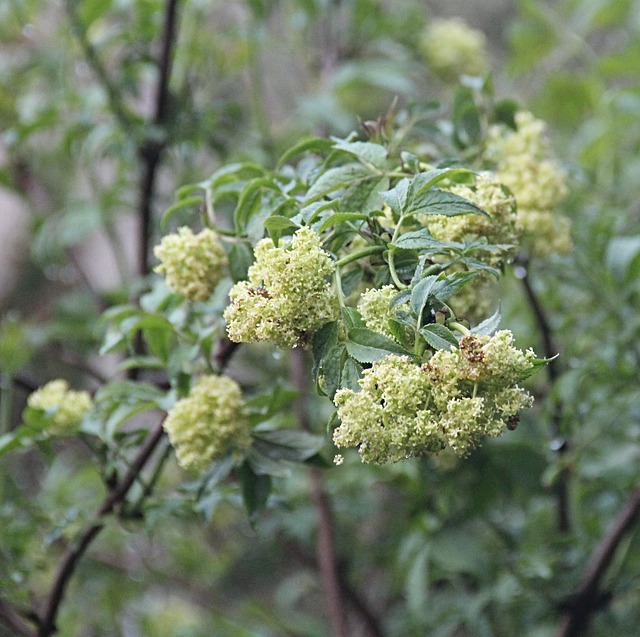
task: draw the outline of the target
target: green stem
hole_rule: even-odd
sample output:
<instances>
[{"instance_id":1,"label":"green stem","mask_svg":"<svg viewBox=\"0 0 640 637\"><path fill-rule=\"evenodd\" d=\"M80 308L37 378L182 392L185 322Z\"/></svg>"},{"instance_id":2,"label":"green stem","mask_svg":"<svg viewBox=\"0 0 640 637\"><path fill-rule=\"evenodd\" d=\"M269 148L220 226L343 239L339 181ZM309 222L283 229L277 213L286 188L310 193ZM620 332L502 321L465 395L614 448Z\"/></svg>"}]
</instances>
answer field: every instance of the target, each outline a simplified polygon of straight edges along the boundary
<instances>
[{"instance_id":1,"label":"green stem","mask_svg":"<svg viewBox=\"0 0 640 637\"><path fill-rule=\"evenodd\" d=\"M466 327L460 323L456 321L451 321L447 324L449 328L457 331L466 336L467 336L471 335L471 331Z\"/></svg>"},{"instance_id":2,"label":"green stem","mask_svg":"<svg viewBox=\"0 0 640 637\"><path fill-rule=\"evenodd\" d=\"M336 262L336 267L340 268L350 263L370 255L382 253L386 248L383 246L370 246L346 256Z\"/></svg>"},{"instance_id":3,"label":"green stem","mask_svg":"<svg viewBox=\"0 0 640 637\"><path fill-rule=\"evenodd\" d=\"M340 269L336 267L334 274L334 280L339 303L341 309L345 307L345 301L344 294L342 289Z\"/></svg>"},{"instance_id":4,"label":"green stem","mask_svg":"<svg viewBox=\"0 0 640 637\"><path fill-rule=\"evenodd\" d=\"M394 257L394 252L392 248L388 251L388 261L391 277L394 283L398 289L405 289L409 287L401 281L398 276L395 268Z\"/></svg>"}]
</instances>

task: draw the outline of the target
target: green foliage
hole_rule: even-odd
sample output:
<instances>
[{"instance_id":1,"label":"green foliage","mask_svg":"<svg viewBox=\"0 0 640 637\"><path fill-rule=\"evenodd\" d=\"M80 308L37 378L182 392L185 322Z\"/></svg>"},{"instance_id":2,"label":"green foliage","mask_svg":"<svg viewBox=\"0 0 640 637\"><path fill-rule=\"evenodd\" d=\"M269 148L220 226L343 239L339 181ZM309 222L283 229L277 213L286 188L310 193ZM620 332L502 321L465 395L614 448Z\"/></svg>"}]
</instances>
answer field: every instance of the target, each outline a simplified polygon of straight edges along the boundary
<instances>
[{"instance_id":1,"label":"green foliage","mask_svg":"<svg viewBox=\"0 0 640 637\"><path fill-rule=\"evenodd\" d=\"M5 315L0 324L0 635L88 635L337 635L335 612L347 615L348 635L631 635L638 629L638 539L627 522L596 584L597 597L579 597L586 566L603 545L621 510L637 501L639 445L640 238L637 226L640 158L637 3L630 0L521 1L497 20L488 7L473 9L474 26L491 25L493 75L482 78L442 74L425 55L426 28L438 17L416 0L323 2L255 1L217 6L202 2L13 0L0 6L1 195L7 190L24 206L27 240L11 257L16 283L1 296ZM535 398L534 408L504 423L509 430L461 459L448 450L379 466L360 463L352 449L337 467L332 434L341 424L332 401L364 392L363 382L393 356L403 356L412 373L424 375L433 356L462 355L462 336L487 339L506 327L539 354L517 378ZM547 120L557 155L553 178L569 175L570 195L558 208L572 221L572 252L539 258L511 244L470 233L442 241L435 223L494 219L486 205L453 192L497 167L490 141L497 125L516 132L521 109ZM247 425L247 439L197 471L182 468L162 430L162 421L204 376L229 377L243 390L234 417L214 427ZM215 229L226 254L227 272L207 299L188 301L153 273L152 246L181 226ZM321 327L295 331L295 349L228 341L224 315L233 286L245 284L256 309L244 314L259 323L277 301L295 329L322 307ZM72 431L55 432L61 405L26 407L27 397L54 377L91 392L93 406ZM265 281L248 284L263 245L272 245L287 286L329 292L324 306L299 293L293 305ZM297 264L293 240L302 229L312 231L331 272L327 277ZM75 557L53 617L45 617L59 568L88 537L88 551ZM381 408L400 400L403 415L417 397L421 380L380 401ZM458 379L457 390L472 400L492 395L480 384ZM373 312L361 303L364 292L390 290ZM572 613L589 623L575 632L558 632ZM341 599L325 611L331 585L338 586ZM0 216L20 221L20 210L9 205ZM178 28L167 39L171 5Z\"/></svg>"}]
</instances>

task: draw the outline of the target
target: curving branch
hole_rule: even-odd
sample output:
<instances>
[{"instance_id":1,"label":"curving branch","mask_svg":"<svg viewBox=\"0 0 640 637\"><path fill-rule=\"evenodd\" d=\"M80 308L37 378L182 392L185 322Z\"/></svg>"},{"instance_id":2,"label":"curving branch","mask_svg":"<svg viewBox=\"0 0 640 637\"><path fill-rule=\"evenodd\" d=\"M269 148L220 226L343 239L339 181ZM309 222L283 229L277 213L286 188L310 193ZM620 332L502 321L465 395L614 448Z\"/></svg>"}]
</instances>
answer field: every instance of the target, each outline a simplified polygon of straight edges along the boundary
<instances>
[{"instance_id":1,"label":"curving branch","mask_svg":"<svg viewBox=\"0 0 640 637\"><path fill-rule=\"evenodd\" d=\"M630 531L640 516L640 488L636 488L628 502L620 512L609 531L603 538L593 553L586 568L580 587L565 605L567 609L556 637L579 637L586 634L591 618L610 598L610 594L601 590L601 582L622 540Z\"/></svg>"},{"instance_id":2,"label":"curving branch","mask_svg":"<svg viewBox=\"0 0 640 637\"><path fill-rule=\"evenodd\" d=\"M164 417L151 431L136 455L123 479L108 495L94 516L94 523L86 528L75 545L69 548L63 557L55 575L51 589L36 633L37 637L48 637L56 632L56 619L68 585L71 578L75 572L78 562L93 541L104 527L106 517L115 511L124 501L130 489L151 457L164 435L163 425Z\"/></svg>"},{"instance_id":3,"label":"curving branch","mask_svg":"<svg viewBox=\"0 0 640 637\"><path fill-rule=\"evenodd\" d=\"M8 602L0 598L0 622L14 631L16 635L24 637L37 637L35 630L13 606Z\"/></svg>"},{"instance_id":4,"label":"curving branch","mask_svg":"<svg viewBox=\"0 0 640 637\"><path fill-rule=\"evenodd\" d=\"M558 348L555 342L552 329L546 313L529 279L528 263L525 261L520 264L521 270L518 277L522 283L526 297L540 333L545 357L552 359L546 367L550 387L554 385L560 376L560 369L558 359L554 357L558 354ZM562 534L570 531L571 526L569 510L569 471L564 467L560 472L554 487L556 499L557 528ZM569 451L569 443L562 434L561 427L563 416L563 406L560 400L553 401L550 423L551 433L554 439L554 448L561 457Z\"/></svg>"}]
</instances>

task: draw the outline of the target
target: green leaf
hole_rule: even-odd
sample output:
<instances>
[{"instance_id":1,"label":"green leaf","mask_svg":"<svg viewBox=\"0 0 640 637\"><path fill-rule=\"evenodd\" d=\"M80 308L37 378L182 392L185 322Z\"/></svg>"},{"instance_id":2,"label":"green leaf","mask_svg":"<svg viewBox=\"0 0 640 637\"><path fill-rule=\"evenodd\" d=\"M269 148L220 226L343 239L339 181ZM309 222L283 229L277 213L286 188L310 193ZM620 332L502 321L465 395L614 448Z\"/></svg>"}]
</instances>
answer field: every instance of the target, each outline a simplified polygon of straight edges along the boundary
<instances>
[{"instance_id":1,"label":"green leaf","mask_svg":"<svg viewBox=\"0 0 640 637\"><path fill-rule=\"evenodd\" d=\"M361 315L358 310L354 308L344 307L342 311L343 318L347 327L350 328L356 328L365 327L365 325Z\"/></svg>"},{"instance_id":2,"label":"green leaf","mask_svg":"<svg viewBox=\"0 0 640 637\"><path fill-rule=\"evenodd\" d=\"M476 145L480 142L482 131L482 124L480 111L474 99L474 94L472 90L466 87L462 87L457 90L454 98L452 118L454 127L453 133L455 144L462 148Z\"/></svg>"},{"instance_id":3,"label":"green leaf","mask_svg":"<svg viewBox=\"0 0 640 637\"><path fill-rule=\"evenodd\" d=\"M234 225L237 234L241 235L245 233L247 225L252 217L261 206L263 190L267 189L278 189L272 178L268 177L259 177L248 182L242 190L239 197L234 214Z\"/></svg>"},{"instance_id":4,"label":"green leaf","mask_svg":"<svg viewBox=\"0 0 640 637\"><path fill-rule=\"evenodd\" d=\"M501 313L499 308L492 316L483 321L470 331L474 334L492 336L498 328L501 321Z\"/></svg>"},{"instance_id":5,"label":"green leaf","mask_svg":"<svg viewBox=\"0 0 640 637\"><path fill-rule=\"evenodd\" d=\"M339 141L335 143L334 148L345 151L355 156L370 168L382 170L386 167L388 153L385 147L375 143L358 141L354 142Z\"/></svg>"},{"instance_id":6,"label":"green leaf","mask_svg":"<svg viewBox=\"0 0 640 637\"><path fill-rule=\"evenodd\" d=\"M334 144L332 140L325 138L312 137L312 138L303 139L285 152L280 158L277 164L277 168L279 169L292 158L297 155L304 153L315 153L321 155L331 150Z\"/></svg>"},{"instance_id":7,"label":"green leaf","mask_svg":"<svg viewBox=\"0 0 640 637\"><path fill-rule=\"evenodd\" d=\"M462 175L472 175L476 173L468 168L456 167L448 167L444 168L430 170L419 174L414 177L411 183L407 198L410 203L414 201L438 183L446 179L450 179Z\"/></svg>"},{"instance_id":8,"label":"green leaf","mask_svg":"<svg viewBox=\"0 0 640 637\"><path fill-rule=\"evenodd\" d=\"M277 245L280 237L281 237L284 231L295 228L297 230L300 226L289 218L281 215L272 215L265 220L264 225L275 245Z\"/></svg>"},{"instance_id":9,"label":"green leaf","mask_svg":"<svg viewBox=\"0 0 640 637\"><path fill-rule=\"evenodd\" d=\"M408 178L403 178L398 182L394 188L380 193L383 200L392 210L396 217L400 217L404 212L406 205L410 182Z\"/></svg>"},{"instance_id":10,"label":"green leaf","mask_svg":"<svg viewBox=\"0 0 640 637\"><path fill-rule=\"evenodd\" d=\"M345 346L342 344L337 344L331 348L323 358L320 365L322 376L324 381L322 389L331 400L341 385L341 376L344 357L345 359Z\"/></svg>"},{"instance_id":11,"label":"green leaf","mask_svg":"<svg viewBox=\"0 0 640 637\"><path fill-rule=\"evenodd\" d=\"M467 282L476 277L480 273L476 272L466 272L460 271L447 275L445 279L440 279L432 289L432 295L442 302L446 302L449 298L459 292L464 287Z\"/></svg>"},{"instance_id":12,"label":"green leaf","mask_svg":"<svg viewBox=\"0 0 640 637\"><path fill-rule=\"evenodd\" d=\"M361 221L366 220L370 217L365 213L343 212L332 214L332 215L325 220L323 222L318 230L321 233L332 225L336 225L348 221Z\"/></svg>"},{"instance_id":13,"label":"green leaf","mask_svg":"<svg viewBox=\"0 0 640 637\"><path fill-rule=\"evenodd\" d=\"M422 250L436 248L440 248L442 244L438 240L434 239L428 228L422 228L422 229L405 233L399 237L390 245L394 247L405 249L413 249Z\"/></svg>"},{"instance_id":14,"label":"green leaf","mask_svg":"<svg viewBox=\"0 0 640 637\"><path fill-rule=\"evenodd\" d=\"M348 340L346 344L347 351L352 358L361 363L370 363L384 359L390 354L410 355L410 353L391 339L375 331L364 328L351 328L348 333Z\"/></svg>"},{"instance_id":15,"label":"green leaf","mask_svg":"<svg viewBox=\"0 0 640 637\"><path fill-rule=\"evenodd\" d=\"M410 306L412 311L416 317L422 316L424 308L427 303L429 298L432 293L432 289L438 280L438 276L432 275L420 280L412 289L410 300Z\"/></svg>"},{"instance_id":16,"label":"green leaf","mask_svg":"<svg viewBox=\"0 0 640 637\"><path fill-rule=\"evenodd\" d=\"M293 462L303 462L314 455L322 449L325 443L323 438L306 432L290 429L277 429L275 430L255 430L251 433L254 440L254 447L264 455L272 459Z\"/></svg>"},{"instance_id":17,"label":"green leaf","mask_svg":"<svg viewBox=\"0 0 640 637\"><path fill-rule=\"evenodd\" d=\"M431 347L437 350L450 350L452 346L458 348L458 342L452 331L445 326L438 323L432 323L421 327L420 333Z\"/></svg>"},{"instance_id":18,"label":"green leaf","mask_svg":"<svg viewBox=\"0 0 640 637\"><path fill-rule=\"evenodd\" d=\"M321 174L308 190L306 199L303 205L307 205L315 200L337 191L342 190L352 185L355 181L370 177L371 173L366 167L359 163L352 163L341 166L332 168Z\"/></svg>"},{"instance_id":19,"label":"green leaf","mask_svg":"<svg viewBox=\"0 0 640 637\"><path fill-rule=\"evenodd\" d=\"M433 214L449 216L455 216L463 214L479 214L488 217L489 215L474 203L454 193L448 191L437 189L431 189L419 195L412 201L408 203L405 214L424 214L429 215Z\"/></svg>"},{"instance_id":20,"label":"green leaf","mask_svg":"<svg viewBox=\"0 0 640 637\"><path fill-rule=\"evenodd\" d=\"M254 254L251 246L247 243L234 243L229 250L228 255L229 270L234 283L246 279L248 275L248 270L254 260Z\"/></svg>"},{"instance_id":21,"label":"green leaf","mask_svg":"<svg viewBox=\"0 0 640 637\"><path fill-rule=\"evenodd\" d=\"M201 196L193 196L178 201L168 208L164 213L161 219L160 224L161 230L165 231L168 223L175 214L186 207L197 206L202 205L203 199Z\"/></svg>"},{"instance_id":22,"label":"green leaf","mask_svg":"<svg viewBox=\"0 0 640 637\"><path fill-rule=\"evenodd\" d=\"M341 378L341 387L357 391L361 390L358 382L362 375L363 367L357 361L350 357L345 362L342 369Z\"/></svg>"},{"instance_id":23,"label":"green leaf","mask_svg":"<svg viewBox=\"0 0 640 637\"><path fill-rule=\"evenodd\" d=\"M336 320L326 324L315 333L312 345L313 360L314 358L313 375L314 379L317 379L317 373L322 360L327 354L329 350L337 344L339 329Z\"/></svg>"},{"instance_id":24,"label":"green leaf","mask_svg":"<svg viewBox=\"0 0 640 637\"><path fill-rule=\"evenodd\" d=\"M271 491L272 481L270 475L256 475L247 461L240 468L239 473L242 489L244 504L251 522L254 523L261 512L265 509Z\"/></svg>"}]
</instances>

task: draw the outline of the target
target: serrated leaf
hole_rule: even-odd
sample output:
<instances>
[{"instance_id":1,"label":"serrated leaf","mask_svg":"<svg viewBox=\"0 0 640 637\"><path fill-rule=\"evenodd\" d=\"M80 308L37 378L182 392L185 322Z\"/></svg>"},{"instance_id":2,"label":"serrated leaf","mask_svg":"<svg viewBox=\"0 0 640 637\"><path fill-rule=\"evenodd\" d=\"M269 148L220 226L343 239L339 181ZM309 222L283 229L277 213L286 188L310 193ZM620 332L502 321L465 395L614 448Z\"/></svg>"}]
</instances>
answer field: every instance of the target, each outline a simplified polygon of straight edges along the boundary
<instances>
[{"instance_id":1,"label":"serrated leaf","mask_svg":"<svg viewBox=\"0 0 640 637\"><path fill-rule=\"evenodd\" d=\"M420 194L412 201L408 203L405 214L417 214L453 216L464 214L479 214L488 217L489 215L474 203L452 192L447 191L434 188Z\"/></svg>"},{"instance_id":2,"label":"serrated leaf","mask_svg":"<svg viewBox=\"0 0 640 637\"><path fill-rule=\"evenodd\" d=\"M386 167L388 153L384 146L370 142L359 142L361 141L351 142L339 141L334 144L334 148L345 151L357 157L366 164L374 168L382 170Z\"/></svg>"},{"instance_id":3,"label":"serrated leaf","mask_svg":"<svg viewBox=\"0 0 640 637\"><path fill-rule=\"evenodd\" d=\"M405 210L410 182L408 178L403 178L398 182L394 188L380 193L382 200L389 206L396 216L401 216Z\"/></svg>"},{"instance_id":4,"label":"serrated leaf","mask_svg":"<svg viewBox=\"0 0 640 637\"><path fill-rule=\"evenodd\" d=\"M353 390L354 391L359 391L360 387L358 381L361 378L363 369L362 365L352 358L350 356L345 362L342 369L341 380L341 387Z\"/></svg>"},{"instance_id":5,"label":"serrated leaf","mask_svg":"<svg viewBox=\"0 0 640 637\"><path fill-rule=\"evenodd\" d=\"M354 308L344 307L342 311L343 318L348 329L349 328L356 328L365 327L365 324L359 311Z\"/></svg>"},{"instance_id":6,"label":"serrated leaf","mask_svg":"<svg viewBox=\"0 0 640 637\"><path fill-rule=\"evenodd\" d=\"M337 225L346 221L362 221L368 219L368 214L351 212L339 212L332 215L325 220L323 222L317 232L322 232L332 225Z\"/></svg>"},{"instance_id":7,"label":"serrated leaf","mask_svg":"<svg viewBox=\"0 0 640 637\"><path fill-rule=\"evenodd\" d=\"M323 385L323 389L327 396L332 399L341 383L341 376L343 361L345 354L345 346L342 344L337 344L328 350L327 354L323 358L320 364L322 375L324 381Z\"/></svg>"},{"instance_id":8,"label":"serrated leaf","mask_svg":"<svg viewBox=\"0 0 640 637\"><path fill-rule=\"evenodd\" d=\"M264 221L264 226L275 245L277 245L283 232L290 229L298 229L300 226L288 217L280 215L272 215Z\"/></svg>"},{"instance_id":9,"label":"serrated leaf","mask_svg":"<svg viewBox=\"0 0 640 637\"><path fill-rule=\"evenodd\" d=\"M336 345L338 341L338 325L336 320L326 324L315 333L312 345L312 350L314 362L313 373L314 380L317 380L317 375L320 364L330 349Z\"/></svg>"},{"instance_id":10,"label":"serrated leaf","mask_svg":"<svg viewBox=\"0 0 640 637\"><path fill-rule=\"evenodd\" d=\"M413 288L411 292L410 305L412 311L416 317L421 316L434 287L438 280L438 276L432 275L420 280Z\"/></svg>"},{"instance_id":11,"label":"serrated leaf","mask_svg":"<svg viewBox=\"0 0 640 637\"><path fill-rule=\"evenodd\" d=\"M461 290L467 282L476 277L480 273L476 272L464 272L460 271L447 275L446 278L439 280L432 290L432 295L442 302L444 302Z\"/></svg>"},{"instance_id":12,"label":"serrated leaf","mask_svg":"<svg viewBox=\"0 0 640 637\"><path fill-rule=\"evenodd\" d=\"M430 170L419 174L412 180L408 195L408 201L410 205L415 199L423 194L438 183L444 180L463 174L476 174L472 170L460 167L447 167L443 168Z\"/></svg>"},{"instance_id":13,"label":"serrated leaf","mask_svg":"<svg viewBox=\"0 0 640 637\"><path fill-rule=\"evenodd\" d=\"M435 239L427 228L423 228L419 230L407 232L396 239L392 246L404 249L416 249L420 250L424 249L439 248L443 244Z\"/></svg>"},{"instance_id":14,"label":"serrated leaf","mask_svg":"<svg viewBox=\"0 0 640 637\"><path fill-rule=\"evenodd\" d=\"M501 313L499 308L492 316L486 319L476 326L470 331L474 334L490 336L493 335L498 328L501 321Z\"/></svg>"},{"instance_id":15,"label":"serrated leaf","mask_svg":"<svg viewBox=\"0 0 640 637\"><path fill-rule=\"evenodd\" d=\"M234 283L246 279L248 275L248 269L254 261L254 254L250 244L244 243L234 243L229 250L228 255L229 270Z\"/></svg>"},{"instance_id":16,"label":"serrated leaf","mask_svg":"<svg viewBox=\"0 0 640 637\"><path fill-rule=\"evenodd\" d=\"M452 331L445 326L438 323L432 323L421 327L420 333L428 344L436 350L450 350L452 346L458 348L458 342Z\"/></svg>"},{"instance_id":17,"label":"serrated leaf","mask_svg":"<svg viewBox=\"0 0 640 637\"><path fill-rule=\"evenodd\" d=\"M520 374L519 379L521 381L525 380L532 376L542 367L552 362L557 358L558 358L559 354L557 354L550 358L538 359L534 359L530 361L532 363L532 367L524 371Z\"/></svg>"},{"instance_id":18,"label":"serrated leaf","mask_svg":"<svg viewBox=\"0 0 640 637\"><path fill-rule=\"evenodd\" d=\"M248 182L241 191L234 213L234 225L237 234L243 234L250 220L256 212L261 207L263 190L280 190L271 177L259 177Z\"/></svg>"},{"instance_id":19,"label":"serrated leaf","mask_svg":"<svg viewBox=\"0 0 640 637\"><path fill-rule=\"evenodd\" d=\"M308 190L306 199L303 205L308 205L313 201L327 195L346 188L352 185L354 181L365 178L370 177L371 173L366 167L359 163L351 163L344 165L332 168L321 174Z\"/></svg>"},{"instance_id":20,"label":"serrated leaf","mask_svg":"<svg viewBox=\"0 0 640 637\"><path fill-rule=\"evenodd\" d=\"M352 358L361 363L372 363L384 359L390 354L409 355L409 352L390 338L372 330L365 328L351 328L348 333L348 340L346 344L347 351Z\"/></svg>"}]
</instances>

